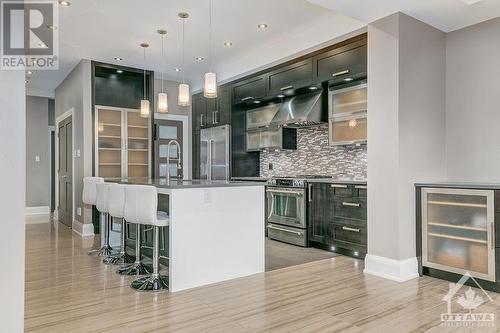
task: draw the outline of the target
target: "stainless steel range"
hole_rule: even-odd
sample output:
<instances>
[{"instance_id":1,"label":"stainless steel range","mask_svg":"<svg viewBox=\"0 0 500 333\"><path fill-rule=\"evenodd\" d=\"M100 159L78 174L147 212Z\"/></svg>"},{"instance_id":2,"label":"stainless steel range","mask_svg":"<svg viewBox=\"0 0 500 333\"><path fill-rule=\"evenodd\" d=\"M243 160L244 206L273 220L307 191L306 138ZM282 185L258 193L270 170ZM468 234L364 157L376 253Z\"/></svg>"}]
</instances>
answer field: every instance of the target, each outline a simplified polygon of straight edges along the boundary
<instances>
[{"instance_id":1,"label":"stainless steel range","mask_svg":"<svg viewBox=\"0 0 500 333\"><path fill-rule=\"evenodd\" d=\"M274 177L269 179L266 191L267 201L267 214L266 214L268 238L305 247L308 246L307 229L307 183L308 179L319 178L328 178L328 176L317 176L306 175L294 177Z\"/></svg>"}]
</instances>

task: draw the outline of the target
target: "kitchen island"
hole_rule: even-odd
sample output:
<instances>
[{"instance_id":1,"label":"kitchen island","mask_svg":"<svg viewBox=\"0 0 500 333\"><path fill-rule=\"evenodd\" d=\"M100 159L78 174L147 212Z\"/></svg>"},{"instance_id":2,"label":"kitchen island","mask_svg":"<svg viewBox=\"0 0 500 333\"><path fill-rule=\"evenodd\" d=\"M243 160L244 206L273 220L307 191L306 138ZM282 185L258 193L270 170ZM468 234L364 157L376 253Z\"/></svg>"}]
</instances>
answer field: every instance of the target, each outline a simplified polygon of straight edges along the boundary
<instances>
[{"instance_id":1,"label":"kitchen island","mask_svg":"<svg viewBox=\"0 0 500 333\"><path fill-rule=\"evenodd\" d=\"M156 186L159 194L159 207L168 206L170 221L168 236L169 269L170 291L175 292L222 281L264 272L265 268L265 242L264 227L265 184L255 182L188 180L172 180L169 185L164 178L157 180L122 180L121 183L146 184Z\"/></svg>"}]
</instances>

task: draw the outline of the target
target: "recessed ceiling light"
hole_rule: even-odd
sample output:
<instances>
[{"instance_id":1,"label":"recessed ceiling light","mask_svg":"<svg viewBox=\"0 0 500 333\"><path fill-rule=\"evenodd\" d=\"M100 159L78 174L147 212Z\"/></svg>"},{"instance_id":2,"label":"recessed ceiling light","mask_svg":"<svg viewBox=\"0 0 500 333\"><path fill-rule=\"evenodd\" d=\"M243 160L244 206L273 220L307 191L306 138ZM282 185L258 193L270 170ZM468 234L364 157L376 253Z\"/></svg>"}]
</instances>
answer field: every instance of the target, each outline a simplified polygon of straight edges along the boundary
<instances>
[{"instance_id":1,"label":"recessed ceiling light","mask_svg":"<svg viewBox=\"0 0 500 333\"><path fill-rule=\"evenodd\" d=\"M229 47L230 47L234 44L233 43L229 41L225 41L227 42L224 42L224 46Z\"/></svg>"},{"instance_id":2,"label":"recessed ceiling light","mask_svg":"<svg viewBox=\"0 0 500 333\"><path fill-rule=\"evenodd\" d=\"M180 68L176 68L174 69L176 72L180 72L182 70Z\"/></svg>"},{"instance_id":3,"label":"recessed ceiling light","mask_svg":"<svg viewBox=\"0 0 500 333\"><path fill-rule=\"evenodd\" d=\"M123 72L124 71L119 69L116 71L118 74L122 74Z\"/></svg>"},{"instance_id":4,"label":"recessed ceiling light","mask_svg":"<svg viewBox=\"0 0 500 333\"><path fill-rule=\"evenodd\" d=\"M43 48L47 48L48 47L45 43L41 42L43 43L39 43L39 47Z\"/></svg>"},{"instance_id":5,"label":"recessed ceiling light","mask_svg":"<svg viewBox=\"0 0 500 333\"><path fill-rule=\"evenodd\" d=\"M268 28L268 24L262 23L260 24L259 24L256 26L260 29L264 29Z\"/></svg>"},{"instance_id":6,"label":"recessed ceiling light","mask_svg":"<svg viewBox=\"0 0 500 333\"><path fill-rule=\"evenodd\" d=\"M31 71L27 71L26 73L27 75L31 75L34 73Z\"/></svg>"},{"instance_id":7,"label":"recessed ceiling light","mask_svg":"<svg viewBox=\"0 0 500 333\"><path fill-rule=\"evenodd\" d=\"M124 59L120 57L114 57L114 60L117 61L121 61Z\"/></svg>"},{"instance_id":8,"label":"recessed ceiling light","mask_svg":"<svg viewBox=\"0 0 500 333\"><path fill-rule=\"evenodd\" d=\"M345 78L344 81L348 82L353 81L353 78L347 77L349 78Z\"/></svg>"},{"instance_id":9,"label":"recessed ceiling light","mask_svg":"<svg viewBox=\"0 0 500 333\"><path fill-rule=\"evenodd\" d=\"M62 6L66 6L66 7L71 5L71 2L66 0L59 0L58 3Z\"/></svg>"},{"instance_id":10,"label":"recessed ceiling light","mask_svg":"<svg viewBox=\"0 0 500 333\"><path fill-rule=\"evenodd\" d=\"M196 57L196 60L198 61L202 61L205 59L202 57Z\"/></svg>"},{"instance_id":11,"label":"recessed ceiling light","mask_svg":"<svg viewBox=\"0 0 500 333\"><path fill-rule=\"evenodd\" d=\"M47 28L53 30L57 30L58 29L57 26L51 25L47 25Z\"/></svg>"}]
</instances>

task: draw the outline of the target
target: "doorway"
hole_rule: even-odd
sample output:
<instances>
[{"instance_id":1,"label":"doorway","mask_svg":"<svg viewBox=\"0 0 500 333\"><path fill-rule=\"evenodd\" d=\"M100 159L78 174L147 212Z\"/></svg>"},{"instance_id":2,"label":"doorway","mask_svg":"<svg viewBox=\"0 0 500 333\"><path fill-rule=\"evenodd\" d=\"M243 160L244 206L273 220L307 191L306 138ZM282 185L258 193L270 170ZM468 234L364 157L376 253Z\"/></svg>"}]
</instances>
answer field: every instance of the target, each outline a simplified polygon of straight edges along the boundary
<instances>
[{"instance_id":1,"label":"doorway","mask_svg":"<svg viewBox=\"0 0 500 333\"><path fill-rule=\"evenodd\" d=\"M69 116L58 122L57 126L58 132L57 148L58 154L58 164L57 181L58 192L57 213L58 221L59 221L69 227L72 227L73 212L73 173L72 175L73 163L72 120L72 116Z\"/></svg>"},{"instance_id":2,"label":"doorway","mask_svg":"<svg viewBox=\"0 0 500 333\"><path fill-rule=\"evenodd\" d=\"M186 174L187 166L184 162L186 152L184 142L184 124L182 120L162 119L155 119L155 133L156 133L154 142L155 156L155 177L160 178L165 178L169 169L172 178L186 178ZM170 145L170 149L167 151L168 144L173 140L176 140L179 144L181 148L180 159L177 145L174 144ZM167 165L167 156L169 156L170 161L170 165Z\"/></svg>"}]
</instances>

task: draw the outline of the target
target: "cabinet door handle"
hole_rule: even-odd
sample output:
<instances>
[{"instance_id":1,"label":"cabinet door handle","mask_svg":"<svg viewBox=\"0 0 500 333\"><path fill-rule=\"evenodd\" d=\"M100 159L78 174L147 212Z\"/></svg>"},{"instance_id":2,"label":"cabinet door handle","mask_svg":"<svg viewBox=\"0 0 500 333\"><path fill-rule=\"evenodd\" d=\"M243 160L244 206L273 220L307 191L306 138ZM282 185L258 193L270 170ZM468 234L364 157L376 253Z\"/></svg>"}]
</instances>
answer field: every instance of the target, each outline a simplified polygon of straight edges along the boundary
<instances>
[{"instance_id":1,"label":"cabinet door handle","mask_svg":"<svg viewBox=\"0 0 500 333\"><path fill-rule=\"evenodd\" d=\"M283 228L276 227L273 225L268 225L267 228L280 231L296 234L296 235L301 236L304 234L301 232L296 231Z\"/></svg>"},{"instance_id":2,"label":"cabinet door handle","mask_svg":"<svg viewBox=\"0 0 500 333\"><path fill-rule=\"evenodd\" d=\"M489 224L490 226L489 230L488 235L490 239L490 246L491 250L495 250L495 235L494 226L494 222L490 222Z\"/></svg>"},{"instance_id":3,"label":"cabinet door handle","mask_svg":"<svg viewBox=\"0 0 500 333\"><path fill-rule=\"evenodd\" d=\"M312 184L308 184L308 201L311 202L312 202Z\"/></svg>"},{"instance_id":4,"label":"cabinet door handle","mask_svg":"<svg viewBox=\"0 0 500 333\"><path fill-rule=\"evenodd\" d=\"M348 231L355 232L359 233L360 231L360 229L356 228L346 227L348 226L344 226L343 225L342 230Z\"/></svg>"},{"instance_id":5,"label":"cabinet door handle","mask_svg":"<svg viewBox=\"0 0 500 333\"><path fill-rule=\"evenodd\" d=\"M355 189L367 189L367 186L357 185L356 184Z\"/></svg>"},{"instance_id":6,"label":"cabinet door handle","mask_svg":"<svg viewBox=\"0 0 500 333\"><path fill-rule=\"evenodd\" d=\"M344 206L353 207L360 207L360 204L358 203L342 202L343 207Z\"/></svg>"},{"instance_id":7,"label":"cabinet door handle","mask_svg":"<svg viewBox=\"0 0 500 333\"><path fill-rule=\"evenodd\" d=\"M293 85L288 85L290 86L281 87L280 90L282 91L290 89L294 88L293 87Z\"/></svg>"},{"instance_id":8,"label":"cabinet door handle","mask_svg":"<svg viewBox=\"0 0 500 333\"><path fill-rule=\"evenodd\" d=\"M204 125L204 114L201 114L200 117L200 126L203 127Z\"/></svg>"},{"instance_id":9,"label":"cabinet door handle","mask_svg":"<svg viewBox=\"0 0 500 333\"><path fill-rule=\"evenodd\" d=\"M347 185L335 184L331 184L331 187L334 188L345 188L343 189L347 188Z\"/></svg>"},{"instance_id":10,"label":"cabinet door handle","mask_svg":"<svg viewBox=\"0 0 500 333\"><path fill-rule=\"evenodd\" d=\"M332 74L333 77L335 77L347 74L351 71L347 69L346 70L340 71Z\"/></svg>"},{"instance_id":11,"label":"cabinet door handle","mask_svg":"<svg viewBox=\"0 0 500 333\"><path fill-rule=\"evenodd\" d=\"M241 99L241 101L245 101L250 100L255 98L251 96L247 96L249 97L245 97Z\"/></svg>"}]
</instances>

